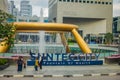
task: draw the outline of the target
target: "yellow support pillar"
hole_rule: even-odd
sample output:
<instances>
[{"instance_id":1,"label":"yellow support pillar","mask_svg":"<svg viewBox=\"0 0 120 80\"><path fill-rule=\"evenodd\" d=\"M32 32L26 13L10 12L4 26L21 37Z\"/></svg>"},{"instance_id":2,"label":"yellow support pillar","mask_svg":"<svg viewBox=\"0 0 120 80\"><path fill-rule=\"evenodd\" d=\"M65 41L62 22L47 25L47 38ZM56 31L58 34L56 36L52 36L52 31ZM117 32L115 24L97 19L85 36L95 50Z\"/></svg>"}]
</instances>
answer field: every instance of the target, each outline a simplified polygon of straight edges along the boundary
<instances>
[{"instance_id":1,"label":"yellow support pillar","mask_svg":"<svg viewBox=\"0 0 120 80\"><path fill-rule=\"evenodd\" d=\"M88 53L92 53L92 52L88 46L79 34L76 30L77 29L73 29L72 32L79 46L83 53L88 54Z\"/></svg>"},{"instance_id":2,"label":"yellow support pillar","mask_svg":"<svg viewBox=\"0 0 120 80\"><path fill-rule=\"evenodd\" d=\"M67 43L67 41L64 35L64 33L60 33L61 39L63 44L66 49L66 52L69 53L70 53L70 49Z\"/></svg>"}]
</instances>

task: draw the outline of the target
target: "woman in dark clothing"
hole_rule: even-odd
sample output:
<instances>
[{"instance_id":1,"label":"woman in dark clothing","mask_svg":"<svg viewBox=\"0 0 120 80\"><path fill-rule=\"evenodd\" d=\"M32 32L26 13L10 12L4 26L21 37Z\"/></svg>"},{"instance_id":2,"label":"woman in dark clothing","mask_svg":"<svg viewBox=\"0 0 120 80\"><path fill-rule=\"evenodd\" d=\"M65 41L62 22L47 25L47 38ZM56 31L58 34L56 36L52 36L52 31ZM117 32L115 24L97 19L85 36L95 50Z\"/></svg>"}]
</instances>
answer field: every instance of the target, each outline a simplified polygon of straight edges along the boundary
<instances>
[{"instance_id":1,"label":"woman in dark clothing","mask_svg":"<svg viewBox=\"0 0 120 80\"><path fill-rule=\"evenodd\" d=\"M17 69L18 73L20 71L22 71L23 61L21 57L19 57L19 59L17 61Z\"/></svg>"}]
</instances>

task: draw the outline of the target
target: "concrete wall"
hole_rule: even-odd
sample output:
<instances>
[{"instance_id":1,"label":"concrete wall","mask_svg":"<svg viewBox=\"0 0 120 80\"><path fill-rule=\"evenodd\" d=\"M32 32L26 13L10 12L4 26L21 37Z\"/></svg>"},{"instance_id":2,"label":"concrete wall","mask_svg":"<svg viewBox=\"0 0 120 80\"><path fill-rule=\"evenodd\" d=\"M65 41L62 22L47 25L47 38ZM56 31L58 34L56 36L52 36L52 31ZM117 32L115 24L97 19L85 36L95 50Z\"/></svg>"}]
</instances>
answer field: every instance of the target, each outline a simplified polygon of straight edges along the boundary
<instances>
[{"instance_id":1,"label":"concrete wall","mask_svg":"<svg viewBox=\"0 0 120 80\"><path fill-rule=\"evenodd\" d=\"M0 9L6 12L8 12L8 1L6 0L0 0Z\"/></svg>"},{"instance_id":2,"label":"concrete wall","mask_svg":"<svg viewBox=\"0 0 120 80\"><path fill-rule=\"evenodd\" d=\"M112 0L99 0L101 1L100 3L102 4L99 4L99 1L97 0L87 0L85 3L81 2L67 2L57 0L59 1L50 8L49 7L49 11L52 11L49 14L49 19L52 20L52 18L56 18L56 22L59 23L67 23L78 24L76 25L80 26L80 30L83 30L83 35L85 36L87 34L96 34L103 33L112 32L112 20L113 10L112 6L113 8ZM86 2L89 1L89 3ZM90 2L93 1L93 3ZM56 15L57 13L57 17ZM78 19L79 17L79 21Z\"/></svg>"},{"instance_id":3,"label":"concrete wall","mask_svg":"<svg viewBox=\"0 0 120 80\"><path fill-rule=\"evenodd\" d=\"M105 29L106 25L106 20L104 19L96 19L86 18L88 19L82 18L77 18L79 19L73 18L75 19L71 18L63 18L63 22L66 23L74 24L79 26L79 30L82 30L83 31L83 35L85 38L86 34L95 34L102 33L106 33L106 27Z\"/></svg>"},{"instance_id":4,"label":"concrete wall","mask_svg":"<svg viewBox=\"0 0 120 80\"><path fill-rule=\"evenodd\" d=\"M56 19L58 11L57 13L57 4L56 0L49 0L49 18L48 18L50 22L55 22L57 21L53 19Z\"/></svg>"}]
</instances>

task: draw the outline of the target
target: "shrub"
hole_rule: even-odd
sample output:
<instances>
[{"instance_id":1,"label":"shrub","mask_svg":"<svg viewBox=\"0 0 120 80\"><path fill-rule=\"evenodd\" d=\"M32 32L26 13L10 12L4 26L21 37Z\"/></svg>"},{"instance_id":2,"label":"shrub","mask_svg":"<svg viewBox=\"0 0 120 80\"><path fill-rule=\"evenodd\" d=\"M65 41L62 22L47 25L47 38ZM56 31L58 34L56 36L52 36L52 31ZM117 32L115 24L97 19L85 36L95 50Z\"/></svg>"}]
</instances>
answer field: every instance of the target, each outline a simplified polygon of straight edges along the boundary
<instances>
[{"instance_id":1,"label":"shrub","mask_svg":"<svg viewBox=\"0 0 120 80\"><path fill-rule=\"evenodd\" d=\"M0 65L3 65L7 63L9 61L6 59L0 59Z\"/></svg>"}]
</instances>

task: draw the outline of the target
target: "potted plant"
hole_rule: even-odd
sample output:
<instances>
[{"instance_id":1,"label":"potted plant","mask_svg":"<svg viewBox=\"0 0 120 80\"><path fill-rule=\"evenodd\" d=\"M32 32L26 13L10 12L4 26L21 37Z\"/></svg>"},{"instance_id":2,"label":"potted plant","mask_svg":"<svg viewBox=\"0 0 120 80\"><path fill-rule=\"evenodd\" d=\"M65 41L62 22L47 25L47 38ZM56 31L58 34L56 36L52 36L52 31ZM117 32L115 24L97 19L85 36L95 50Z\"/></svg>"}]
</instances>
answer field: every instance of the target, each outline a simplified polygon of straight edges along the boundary
<instances>
[{"instance_id":1,"label":"potted plant","mask_svg":"<svg viewBox=\"0 0 120 80\"><path fill-rule=\"evenodd\" d=\"M12 18L13 18L13 16L1 10L0 11L0 53L4 53L5 52L11 47L14 45L14 39L15 29L15 25L14 27L13 23L9 23L8 24L7 19Z\"/></svg>"}]
</instances>

